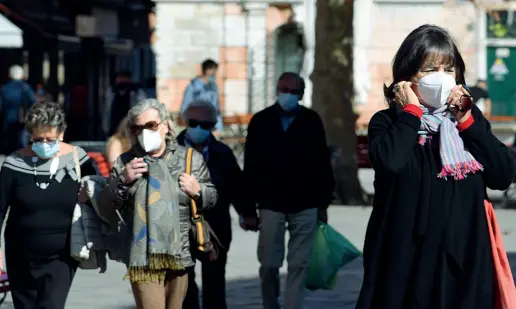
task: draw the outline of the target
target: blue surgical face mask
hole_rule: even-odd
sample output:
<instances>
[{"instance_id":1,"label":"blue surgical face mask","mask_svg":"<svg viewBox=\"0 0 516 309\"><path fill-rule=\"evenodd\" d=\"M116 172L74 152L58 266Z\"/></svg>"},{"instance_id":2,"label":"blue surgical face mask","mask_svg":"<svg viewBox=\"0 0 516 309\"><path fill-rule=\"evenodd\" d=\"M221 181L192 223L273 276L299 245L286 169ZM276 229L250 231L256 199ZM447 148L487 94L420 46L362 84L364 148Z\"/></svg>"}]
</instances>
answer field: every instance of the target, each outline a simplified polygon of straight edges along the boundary
<instances>
[{"instance_id":1,"label":"blue surgical face mask","mask_svg":"<svg viewBox=\"0 0 516 309\"><path fill-rule=\"evenodd\" d=\"M53 142L55 143L36 142L32 144L32 149L39 158L43 159L47 159L51 158L58 153L60 149L60 145L59 141Z\"/></svg>"},{"instance_id":2,"label":"blue surgical face mask","mask_svg":"<svg viewBox=\"0 0 516 309\"><path fill-rule=\"evenodd\" d=\"M210 130L203 129L199 126L195 127L188 127L186 133L186 134L191 141L196 144L201 144L205 142L208 138L210 136L211 132Z\"/></svg>"},{"instance_id":3,"label":"blue surgical face mask","mask_svg":"<svg viewBox=\"0 0 516 309\"><path fill-rule=\"evenodd\" d=\"M216 79L215 76L209 76L208 79L210 83L216 83Z\"/></svg>"},{"instance_id":4,"label":"blue surgical face mask","mask_svg":"<svg viewBox=\"0 0 516 309\"><path fill-rule=\"evenodd\" d=\"M300 96L296 94L287 93L283 93L281 92L279 93L278 94L278 103L283 110L287 112L291 112L297 109L299 105L299 102Z\"/></svg>"}]
</instances>

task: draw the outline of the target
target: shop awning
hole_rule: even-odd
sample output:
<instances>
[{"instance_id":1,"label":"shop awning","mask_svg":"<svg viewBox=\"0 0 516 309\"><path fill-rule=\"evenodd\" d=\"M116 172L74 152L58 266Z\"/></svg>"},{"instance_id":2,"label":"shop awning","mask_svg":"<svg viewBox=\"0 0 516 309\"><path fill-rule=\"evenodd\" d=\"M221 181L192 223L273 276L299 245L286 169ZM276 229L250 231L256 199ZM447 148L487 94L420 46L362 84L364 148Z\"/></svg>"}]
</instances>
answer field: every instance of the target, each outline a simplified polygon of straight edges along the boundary
<instances>
[{"instance_id":1,"label":"shop awning","mask_svg":"<svg viewBox=\"0 0 516 309\"><path fill-rule=\"evenodd\" d=\"M131 55L134 48L133 40L123 39L116 39L104 37L103 39L104 43L104 53L111 55ZM75 36L57 35L59 49L60 48L67 51L73 51L78 52L81 50L81 46L82 38Z\"/></svg>"},{"instance_id":2,"label":"shop awning","mask_svg":"<svg viewBox=\"0 0 516 309\"><path fill-rule=\"evenodd\" d=\"M15 25L4 16L0 14L0 48L19 48L23 47L23 32Z\"/></svg>"}]
</instances>

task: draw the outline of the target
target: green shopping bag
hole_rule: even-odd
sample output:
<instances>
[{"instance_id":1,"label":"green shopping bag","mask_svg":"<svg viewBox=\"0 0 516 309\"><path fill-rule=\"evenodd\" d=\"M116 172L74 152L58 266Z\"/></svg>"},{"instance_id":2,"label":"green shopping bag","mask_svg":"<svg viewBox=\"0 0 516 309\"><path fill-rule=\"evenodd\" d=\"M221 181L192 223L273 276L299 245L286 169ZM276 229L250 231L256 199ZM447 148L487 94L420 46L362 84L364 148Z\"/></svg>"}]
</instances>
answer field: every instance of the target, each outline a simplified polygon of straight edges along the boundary
<instances>
[{"instance_id":1,"label":"green shopping bag","mask_svg":"<svg viewBox=\"0 0 516 309\"><path fill-rule=\"evenodd\" d=\"M361 253L353 244L337 231L327 224L319 221L315 237L311 260L308 271L308 275L306 285L307 289L312 290L324 289L325 290L333 289L336 284L338 271L345 265L349 263L361 255Z\"/></svg>"}]
</instances>

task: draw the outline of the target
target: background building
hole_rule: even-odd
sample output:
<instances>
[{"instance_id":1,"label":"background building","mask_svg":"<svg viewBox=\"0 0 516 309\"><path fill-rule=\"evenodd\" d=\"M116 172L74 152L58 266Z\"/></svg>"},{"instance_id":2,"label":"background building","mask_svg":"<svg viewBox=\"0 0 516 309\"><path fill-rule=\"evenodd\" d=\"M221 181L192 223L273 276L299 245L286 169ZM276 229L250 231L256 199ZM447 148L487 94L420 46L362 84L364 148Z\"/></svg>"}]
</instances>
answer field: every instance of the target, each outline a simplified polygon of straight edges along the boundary
<instances>
[{"instance_id":1,"label":"background building","mask_svg":"<svg viewBox=\"0 0 516 309\"><path fill-rule=\"evenodd\" d=\"M191 1L157 0L156 5L156 38L154 48L157 64L157 90L159 99L167 104L172 111L178 110L185 89L190 82L200 71L199 64L207 57L219 62L218 84L221 97L221 107L225 115L253 113L262 109L273 102L275 94L275 80L279 70L275 66L285 69L298 69L303 72L308 71L303 67L310 54L306 52L305 42L296 41L296 38L304 38L303 30L305 26L303 22L309 14L313 14L305 3L316 2L299 0L281 1L250 0L246 1ZM295 11L294 23L290 27L288 21Z\"/></svg>"},{"instance_id":2,"label":"background building","mask_svg":"<svg viewBox=\"0 0 516 309\"><path fill-rule=\"evenodd\" d=\"M279 70L297 68L308 82L304 104L311 106L311 84L309 79L313 66L314 48L315 0L266 1L260 0L227 1L223 0L211 1L157 0L156 5L156 24L154 49L157 61L157 95L173 111L178 111L184 90L194 76L199 74L199 63L206 58L211 58L221 63L217 82L220 90L222 109L225 115L253 113L274 102L275 91L274 86ZM425 23L440 25L448 29L457 40L467 65L467 82L474 83L478 78L487 79L486 24L485 10L478 8L470 1L451 0L355 0L354 26L355 30L354 75L356 92L355 105L359 114L358 127L365 126L374 112L385 107L383 96L383 85L391 81L391 62L398 47L409 32ZM297 30L303 38L303 42L297 45L294 34ZM294 24L289 23L290 12L294 12Z\"/></svg>"},{"instance_id":3,"label":"background building","mask_svg":"<svg viewBox=\"0 0 516 309\"><path fill-rule=\"evenodd\" d=\"M403 40L411 31L423 24L434 24L446 28L456 39L466 64L466 79L468 84L475 83L478 78L485 78L482 59L483 48L479 32L484 30L479 18L479 11L471 1L452 0L357 0L355 4L354 24L355 28L355 86L357 91L356 104L356 110L360 115L357 121L357 127L366 126L371 116L378 110L386 107L383 92L383 85L392 81L391 66L395 53Z\"/></svg>"}]
</instances>

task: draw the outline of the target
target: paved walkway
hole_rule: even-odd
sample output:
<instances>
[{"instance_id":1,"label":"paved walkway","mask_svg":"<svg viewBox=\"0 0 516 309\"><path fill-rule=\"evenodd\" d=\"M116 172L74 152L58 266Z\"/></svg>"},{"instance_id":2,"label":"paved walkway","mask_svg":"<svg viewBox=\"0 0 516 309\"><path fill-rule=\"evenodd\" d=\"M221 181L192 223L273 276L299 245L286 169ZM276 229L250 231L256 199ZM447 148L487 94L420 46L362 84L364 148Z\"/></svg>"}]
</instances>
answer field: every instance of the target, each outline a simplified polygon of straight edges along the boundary
<instances>
[{"instance_id":1,"label":"paved walkway","mask_svg":"<svg viewBox=\"0 0 516 309\"><path fill-rule=\"evenodd\" d=\"M93 271L79 271L71 291L67 306L68 309L135 309L134 303L128 282L122 280L124 272L124 267L117 263L110 263L106 274L100 275ZM257 276L258 263L256 257L257 233L243 232L235 224L232 247L230 251L227 274L228 281L227 294L230 309L261 309L260 295ZM356 260L341 271L337 285L334 290L325 292L312 292L308 294L305 309L353 309L360 288L362 277L362 267L361 260ZM366 225L370 212L370 208L358 207L331 207L329 216L331 224L359 247L363 242ZM516 217L516 211L498 211L498 216L508 252L512 252L511 257L512 267L516 269ZM2 308L13 308L9 296ZM281 271L285 274L285 264Z\"/></svg>"}]
</instances>

